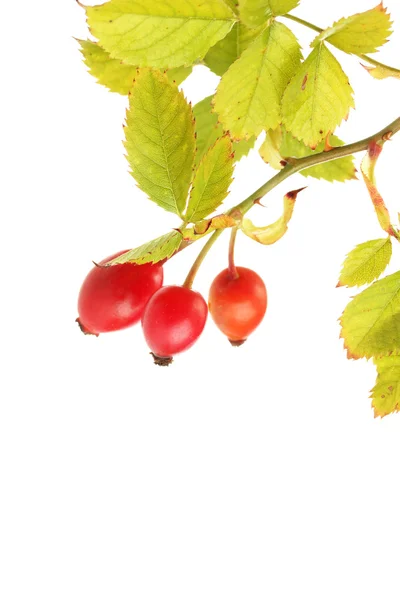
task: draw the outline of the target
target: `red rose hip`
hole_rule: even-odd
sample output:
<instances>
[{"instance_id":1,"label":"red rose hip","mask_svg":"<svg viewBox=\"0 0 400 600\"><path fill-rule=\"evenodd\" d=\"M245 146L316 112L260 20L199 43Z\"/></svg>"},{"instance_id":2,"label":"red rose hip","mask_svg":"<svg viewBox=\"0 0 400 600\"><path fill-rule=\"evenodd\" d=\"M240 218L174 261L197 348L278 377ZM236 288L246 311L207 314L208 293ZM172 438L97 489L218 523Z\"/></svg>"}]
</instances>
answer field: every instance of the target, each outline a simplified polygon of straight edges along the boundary
<instances>
[{"instance_id":1,"label":"red rose hip","mask_svg":"<svg viewBox=\"0 0 400 600\"><path fill-rule=\"evenodd\" d=\"M98 335L105 332L120 330L133 325L141 319L145 306L152 295L163 285L163 268L161 263L138 265L128 263L106 267L102 266L125 252L119 252L105 259L91 270L82 284L78 300L78 317L77 321L84 333Z\"/></svg>"},{"instance_id":2,"label":"red rose hip","mask_svg":"<svg viewBox=\"0 0 400 600\"><path fill-rule=\"evenodd\" d=\"M224 269L214 280L209 291L209 307L210 313L216 325L228 338L232 344L238 346L242 344L261 322L265 314L267 306L267 293L265 285L259 275L252 270L244 267L235 267L234 276L231 269Z\"/></svg>"},{"instance_id":3,"label":"red rose hip","mask_svg":"<svg viewBox=\"0 0 400 600\"><path fill-rule=\"evenodd\" d=\"M171 363L174 355L190 348L200 336L205 326L208 313L207 303L199 293L185 287L177 286L165 286L154 294L146 306L142 319L143 332L147 343L153 355L156 364L164 366Z\"/></svg>"}]
</instances>

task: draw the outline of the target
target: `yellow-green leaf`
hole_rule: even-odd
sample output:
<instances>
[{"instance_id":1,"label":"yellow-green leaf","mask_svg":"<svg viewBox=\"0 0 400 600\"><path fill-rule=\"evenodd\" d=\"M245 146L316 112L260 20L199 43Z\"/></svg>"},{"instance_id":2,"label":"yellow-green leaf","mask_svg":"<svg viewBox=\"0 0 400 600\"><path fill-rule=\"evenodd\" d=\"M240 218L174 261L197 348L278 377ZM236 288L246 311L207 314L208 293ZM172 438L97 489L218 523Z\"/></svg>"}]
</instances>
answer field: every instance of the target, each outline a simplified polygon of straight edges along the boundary
<instances>
[{"instance_id":1,"label":"yellow-green leaf","mask_svg":"<svg viewBox=\"0 0 400 600\"><path fill-rule=\"evenodd\" d=\"M227 196L229 187L232 181L234 163L232 149L232 143L228 135L221 138L210 148L201 161L198 167L193 180L185 221L195 223L203 219L216 210Z\"/></svg>"},{"instance_id":2,"label":"yellow-green leaf","mask_svg":"<svg viewBox=\"0 0 400 600\"><path fill-rule=\"evenodd\" d=\"M315 38L311 45L314 46L325 40L342 50L348 53L359 54L376 52L379 47L386 43L391 32L391 25L390 16L386 11L381 2L379 5L374 8L364 12L353 15L347 18L343 18L336 22L330 27L326 29Z\"/></svg>"},{"instance_id":3,"label":"yellow-green leaf","mask_svg":"<svg viewBox=\"0 0 400 600\"><path fill-rule=\"evenodd\" d=\"M146 66L162 69L189 66L203 58L211 46L228 34L235 21L235 16L227 4L219 0L153 0L145 2L141 0L110 0L104 4L86 8L88 22L91 32L99 41L101 46L110 53L112 58L118 58L131 65Z\"/></svg>"},{"instance_id":4,"label":"yellow-green leaf","mask_svg":"<svg viewBox=\"0 0 400 600\"><path fill-rule=\"evenodd\" d=\"M224 135L224 130L222 125L218 121L217 115L211 111L211 105L212 97L210 96L205 98L194 106L193 109L195 120L197 151L195 159L196 165L198 165L203 156L216 141L216 140ZM242 140L233 144L234 156L235 162L239 161L243 156L247 155L249 151L254 145L256 138L252 137L248 140Z\"/></svg>"},{"instance_id":5,"label":"yellow-green leaf","mask_svg":"<svg viewBox=\"0 0 400 600\"><path fill-rule=\"evenodd\" d=\"M250 219L243 219L241 226L242 231L249 237L258 242L264 245L270 245L275 243L282 238L287 231L289 223L292 217L297 196L297 194L305 188L303 188L287 193L284 198L284 208L282 216L278 220L271 224L263 227L255 226Z\"/></svg>"},{"instance_id":6,"label":"yellow-green leaf","mask_svg":"<svg viewBox=\"0 0 400 600\"><path fill-rule=\"evenodd\" d=\"M348 79L337 60L324 44L320 44L310 54L290 82L284 94L282 108L284 126L297 138L303 140L306 145L314 148L335 129L348 114L350 108L354 107L353 92Z\"/></svg>"},{"instance_id":7,"label":"yellow-green leaf","mask_svg":"<svg viewBox=\"0 0 400 600\"><path fill-rule=\"evenodd\" d=\"M380 80L391 77L395 78L400 79L400 69L396 69L396 68L381 64L377 64L374 66L370 66L362 65L367 71L370 75L376 79Z\"/></svg>"},{"instance_id":8,"label":"yellow-green leaf","mask_svg":"<svg viewBox=\"0 0 400 600\"><path fill-rule=\"evenodd\" d=\"M223 0L227 6L229 6L234 13L237 14L238 14L238 5L237 0Z\"/></svg>"},{"instance_id":9,"label":"yellow-green leaf","mask_svg":"<svg viewBox=\"0 0 400 600\"><path fill-rule=\"evenodd\" d=\"M383 144L372 141L369 145L367 154L364 157L361 163L361 169L362 175L372 201L381 228L390 235L396 235L396 232L391 224L390 215L384 201L377 188L376 183L375 170L378 159L382 151Z\"/></svg>"},{"instance_id":10,"label":"yellow-green leaf","mask_svg":"<svg viewBox=\"0 0 400 600\"><path fill-rule=\"evenodd\" d=\"M163 73L145 68L138 71L132 91L129 98L129 108L127 113L126 140L125 144L128 161L131 167L132 173L140 188L148 195L150 199L166 210L182 216L186 206L187 195L191 181L195 150L195 142L194 121L191 109L184 97L175 84L171 83Z\"/></svg>"},{"instance_id":11,"label":"yellow-green leaf","mask_svg":"<svg viewBox=\"0 0 400 600\"><path fill-rule=\"evenodd\" d=\"M242 21L249 27L257 27L264 24L272 17L286 14L298 5L300 0L239 0L239 13Z\"/></svg>"},{"instance_id":12,"label":"yellow-green leaf","mask_svg":"<svg viewBox=\"0 0 400 600\"><path fill-rule=\"evenodd\" d=\"M378 358L374 360L377 368L377 379L376 384L371 393L372 402L372 406L374 410L375 417L383 417L396 412L400 412L400 356L393 355L388 357Z\"/></svg>"},{"instance_id":13,"label":"yellow-green leaf","mask_svg":"<svg viewBox=\"0 0 400 600\"><path fill-rule=\"evenodd\" d=\"M188 239L195 239L201 236L214 230L220 229L224 229L236 226L238 222L232 216L225 214L221 214L223 215L218 215L210 219L207 219L196 223L192 231L192 235Z\"/></svg>"},{"instance_id":14,"label":"yellow-green leaf","mask_svg":"<svg viewBox=\"0 0 400 600\"><path fill-rule=\"evenodd\" d=\"M379 356L387 356L394 352L400 351L400 270L374 283L355 297L347 306L341 318L341 337L343 338L348 357L353 359L368 358Z\"/></svg>"},{"instance_id":15,"label":"yellow-green leaf","mask_svg":"<svg viewBox=\"0 0 400 600\"><path fill-rule=\"evenodd\" d=\"M226 72L229 67L243 52L260 33L262 29L251 29L240 23L236 23L226 37L221 40L214 46L210 49L204 58L204 63L216 74L221 76Z\"/></svg>"},{"instance_id":16,"label":"yellow-green leaf","mask_svg":"<svg viewBox=\"0 0 400 600\"><path fill-rule=\"evenodd\" d=\"M183 239L182 234L177 231L173 231L144 244L121 255L109 263L111 265L129 263L139 264L154 263L170 258L178 249Z\"/></svg>"},{"instance_id":17,"label":"yellow-green leaf","mask_svg":"<svg viewBox=\"0 0 400 600\"><path fill-rule=\"evenodd\" d=\"M392 246L391 237L373 240L358 245L347 255L340 276L338 286L361 286L370 283L376 279L384 272L390 261L392 254Z\"/></svg>"},{"instance_id":18,"label":"yellow-green leaf","mask_svg":"<svg viewBox=\"0 0 400 600\"><path fill-rule=\"evenodd\" d=\"M278 126L278 128L267 131L265 139L259 150L260 155L265 162L275 169L278 170L282 169L285 163L285 162L281 154L280 149L282 142L282 128Z\"/></svg>"},{"instance_id":19,"label":"yellow-green leaf","mask_svg":"<svg viewBox=\"0 0 400 600\"><path fill-rule=\"evenodd\" d=\"M278 125L281 119L281 101L283 93L289 81L300 65L301 55L299 44L291 31L284 25L278 22L273 22L267 29L263 31L231 66L221 79L214 101L214 109L225 129L229 131L234 139L247 139L253 135L257 136L264 129L273 129Z\"/></svg>"},{"instance_id":20,"label":"yellow-green leaf","mask_svg":"<svg viewBox=\"0 0 400 600\"><path fill-rule=\"evenodd\" d=\"M330 182L343 182L355 178L356 169L355 169L353 156L346 156L299 171L303 176L324 179ZM295 138L283 128L283 132L281 148L281 153L285 158L289 157L300 158L318 153L324 151L325 145L324 141L319 143L313 151L301 141ZM329 143L331 147L337 147L341 146L345 143L335 135L329 136Z\"/></svg>"},{"instance_id":21,"label":"yellow-green leaf","mask_svg":"<svg viewBox=\"0 0 400 600\"><path fill-rule=\"evenodd\" d=\"M111 91L123 95L127 95L133 86L133 81L137 72L137 68L133 66L124 64L121 60L111 58L109 53L102 48L98 43L88 40L78 40L85 63L89 69L90 73L95 77L100 84L105 86ZM178 86L191 72L193 67L177 67L179 68L167 70L167 75L169 80L175 82Z\"/></svg>"},{"instance_id":22,"label":"yellow-green leaf","mask_svg":"<svg viewBox=\"0 0 400 600\"><path fill-rule=\"evenodd\" d=\"M279 170L284 166L287 158L300 158L323 152L325 148L325 143L321 141L314 150L304 144L302 141L295 138L282 127L276 129L268 132L264 143L260 149L261 157L274 168ZM355 178L354 156L346 156L327 162L304 169L299 173L305 176L310 176L319 179L324 179L331 182L335 181L342 182ZM343 146L343 141L333 134L329 139L329 144L333 147Z\"/></svg>"}]
</instances>

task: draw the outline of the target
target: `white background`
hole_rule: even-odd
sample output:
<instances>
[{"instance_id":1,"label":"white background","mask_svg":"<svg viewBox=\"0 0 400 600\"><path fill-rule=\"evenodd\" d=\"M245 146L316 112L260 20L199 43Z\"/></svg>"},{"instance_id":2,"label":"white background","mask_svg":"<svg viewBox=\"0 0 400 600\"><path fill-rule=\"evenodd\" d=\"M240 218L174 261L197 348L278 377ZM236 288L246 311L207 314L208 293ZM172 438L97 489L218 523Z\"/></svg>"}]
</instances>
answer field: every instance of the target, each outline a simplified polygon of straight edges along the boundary
<instances>
[{"instance_id":1,"label":"white background","mask_svg":"<svg viewBox=\"0 0 400 600\"><path fill-rule=\"evenodd\" d=\"M75 325L77 293L92 261L160 235L178 223L139 193L129 173L121 141L126 99L110 93L87 74L74 37L86 37L84 13L73 0L9 3L2 8L1 178L1 344L3 348L0 417L0 596L2 600L162 600L298 600L400 599L399 551L400 547L399 498L400 416L374 420L368 396L375 377L372 363L347 361L339 335L338 318L353 292L335 288L342 261L355 244L382 236L367 193L360 181L332 185L308 179L308 189L300 195L287 237L271 248L238 238L237 263L255 268L265 280L270 297L266 321L241 349L233 349L210 322L198 344L166 370L154 367L138 328L95 338L84 337ZM380 129L399 115L400 81L375 81L360 67L358 59L338 52L354 88L357 108L339 132L346 141L355 141ZM379 185L395 219L399 208L400 136L387 144L378 169ZM304 1L294 13L324 26L338 18L374 6L366 0ZM240 201L273 174L255 153L240 162L227 206ZM252 215L260 225L278 217L284 193L306 183L299 174L274 191ZM213 278L226 264L227 234L221 238L197 278L195 287L205 295ZM183 86L192 103L213 92L218 79L200 66ZM173 260L165 269L166 283L181 283L199 249L196 244ZM387 0L398 30L379 56L382 60L400 66L400 2ZM292 24L306 51L314 33ZM400 268L400 251L396 246L389 272Z\"/></svg>"}]
</instances>

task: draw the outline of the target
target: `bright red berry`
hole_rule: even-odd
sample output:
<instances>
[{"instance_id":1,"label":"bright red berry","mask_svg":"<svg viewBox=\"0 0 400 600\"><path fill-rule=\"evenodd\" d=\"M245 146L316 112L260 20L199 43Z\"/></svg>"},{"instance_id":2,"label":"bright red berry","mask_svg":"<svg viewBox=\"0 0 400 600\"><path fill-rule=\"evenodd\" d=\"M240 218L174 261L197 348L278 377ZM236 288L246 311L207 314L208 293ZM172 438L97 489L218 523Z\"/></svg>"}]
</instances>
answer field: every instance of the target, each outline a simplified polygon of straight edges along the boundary
<instances>
[{"instance_id":1,"label":"bright red berry","mask_svg":"<svg viewBox=\"0 0 400 600\"><path fill-rule=\"evenodd\" d=\"M211 286L209 296L209 308L211 316L219 329L226 335L233 345L241 345L261 322L265 314L267 306L267 293L265 285L259 275L252 270L244 267L236 267L237 277L233 276L231 269L225 269L215 278Z\"/></svg>"},{"instance_id":2,"label":"bright red berry","mask_svg":"<svg viewBox=\"0 0 400 600\"><path fill-rule=\"evenodd\" d=\"M145 338L148 345L153 354L156 364L167 365L171 363L174 355L190 348L200 336L205 326L208 313L207 303L199 293L185 287L177 286L167 286L162 288L152 296L145 309L142 319L142 325Z\"/></svg>"},{"instance_id":3,"label":"bright red berry","mask_svg":"<svg viewBox=\"0 0 400 600\"><path fill-rule=\"evenodd\" d=\"M105 259L91 270L84 281L79 294L78 305L78 317L77 321L84 333L97 335L101 333L123 329L138 322L149 299L163 284L163 268L161 263L153 264L136 265L128 263L106 267L101 266L124 253L120 252Z\"/></svg>"}]
</instances>

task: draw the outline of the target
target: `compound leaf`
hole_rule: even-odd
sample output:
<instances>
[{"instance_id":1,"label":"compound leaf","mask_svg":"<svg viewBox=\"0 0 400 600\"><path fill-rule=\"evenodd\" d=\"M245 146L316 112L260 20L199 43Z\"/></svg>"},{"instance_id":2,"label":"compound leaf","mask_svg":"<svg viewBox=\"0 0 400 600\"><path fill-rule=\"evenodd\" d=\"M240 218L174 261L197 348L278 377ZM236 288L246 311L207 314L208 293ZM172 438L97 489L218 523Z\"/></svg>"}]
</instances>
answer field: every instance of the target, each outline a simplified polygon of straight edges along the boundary
<instances>
[{"instance_id":1,"label":"compound leaf","mask_svg":"<svg viewBox=\"0 0 400 600\"><path fill-rule=\"evenodd\" d=\"M390 261L392 254L392 246L391 237L373 240L357 245L346 257L340 276L338 286L361 286L370 283L376 279L384 272Z\"/></svg>"},{"instance_id":2,"label":"compound leaf","mask_svg":"<svg viewBox=\"0 0 400 600\"><path fill-rule=\"evenodd\" d=\"M374 359L377 369L377 379L376 384L371 392L372 404L374 411L375 417L383 417L396 412L400 412L400 356L396 355Z\"/></svg>"},{"instance_id":3,"label":"compound leaf","mask_svg":"<svg viewBox=\"0 0 400 600\"><path fill-rule=\"evenodd\" d=\"M359 54L376 52L379 47L386 43L391 32L391 25L390 16L386 10L381 3L373 9L353 15L347 18L343 18L336 22L330 27L326 29L315 38L311 45L314 46L325 40L342 50L348 53Z\"/></svg>"},{"instance_id":4,"label":"compound leaf","mask_svg":"<svg viewBox=\"0 0 400 600\"><path fill-rule=\"evenodd\" d=\"M183 239L182 234L177 231L173 231L148 242L119 256L109 263L111 265L117 264L132 263L136 264L155 263L170 258L176 251L179 247Z\"/></svg>"},{"instance_id":5,"label":"compound leaf","mask_svg":"<svg viewBox=\"0 0 400 600\"><path fill-rule=\"evenodd\" d=\"M246 24L249 27L257 27L261 25L265 25L270 18L276 16L286 14L298 5L300 0L239 0L239 11L242 22Z\"/></svg>"},{"instance_id":6,"label":"compound leaf","mask_svg":"<svg viewBox=\"0 0 400 600\"><path fill-rule=\"evenodd\" d=\"M165 69L191 65L204 57L211 46L228 34L235 21L235 16L227 4L219 0L153 0L146 2L139 0L110 0L104 4L92 7L86 7L87 18L90 29L101 45L114 58L124 60L127 64Z\"/></svg>"},{"instance_id":7,"label":"compound leaf","mask_svg":"<svg viewBox=\"0 0 400 600\"><path fill-rule=\"evenodd\" d=\"M138 71L129 100L129 108L127 112L126 141L127 158L131 167L132 173L140 188L148 195L150 199L166 210L182 216L185 209L188 191L191 182L195 151L195 142L194 121L191 109L184 97L175 84L169 82L165 74L145 68Z\"/></svg>"},{"instance_id":8,"label":"compound leaf","mask_svg":"<svg viewBox=\"0 0 400 600\"><path fill-rule=\"evenodd\" d=\"M355 297L347 306L341 318L341 337L343 338L348 357L353 359L387 356L400 350L400 270L374 283Z\"/></svg>"},{"instance_id":9,"label":"compound leaf","mask_svg":"<svg viewBox=\"0 0 400 600\"><path fill-rule=\"evenodd\" d=\"M120 60L111 58L109 53L101 47L98 43L88 40L78 40L85 63L93 77L95 77L100 84L105 86L111 91L123 95L127 95L131 89L137 72L137 67L125 64ZM167 70L167 76L170 81L174 81L178 86L191 72L193 67L177 67L179 68Z\"/></svg>"},{"instance_id":10,"label":"compound leaf","mask_svg":"<svg viewBox=\"0 0 400 600\"><path fill-rule=\"evenodd\" d=\"M187 210L185 218L186 221L195 223L203 219L216 210L224 200L228 193L228 189L232 181L234 163L232 149L232 143L228 135L225 136L216 141L204 156L199 165L194 177Z\"/></svg>"},{"instance_id":11,"label":"compound leaf","mask_svg":"<svg viewBox=\"0 0 400 600\"><path fill-rule=\"evenodd\" d=\"M232 65L223 76L217 90L214 100L214 107L224 128L229 131L234 139L247 139L253 135L257 136L264 129L273 129L278 125L281 119L281 101L283 93L289 81L300 65L301 53L297 40L291 31L284 25L278 22L273 22L268 28L264 30Z\"/></svg>"},{"instance_id":12,"label":"compound leaf","mask_svg":"<svg viewBox=\"0 0 400 600\"><path fill-rule=\"evenodd\" d=\"M309 55L288 85L283 97L282 109L284 126L297 138L303 140L306 145L314 148L346 118L350 108L354 107L353 92L348 79L337 60L324 44L320 44Z\"/></svg>"}]
</instances>

